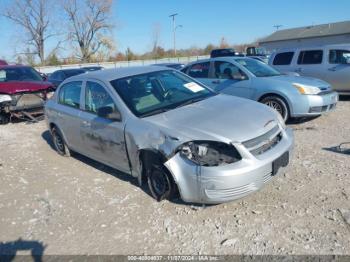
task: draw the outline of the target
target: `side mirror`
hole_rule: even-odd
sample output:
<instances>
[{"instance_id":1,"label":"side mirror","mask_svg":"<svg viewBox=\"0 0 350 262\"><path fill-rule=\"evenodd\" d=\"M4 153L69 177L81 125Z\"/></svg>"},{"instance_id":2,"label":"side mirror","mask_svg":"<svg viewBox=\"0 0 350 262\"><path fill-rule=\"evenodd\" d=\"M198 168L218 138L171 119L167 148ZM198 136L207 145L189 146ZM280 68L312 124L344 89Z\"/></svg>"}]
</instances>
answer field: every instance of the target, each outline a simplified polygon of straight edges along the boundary
<instances>
[{"instance_id":1,"label":"side mirror","mask_svg":"<svg viewBox=\"0 0 350 262\"><path fill-rule=\"evenodd\" d=\"M109 106L105 106L107 107L102 107L98 109L97 114L99 117L111 120L112 121L120 121L121 119L121 117L120 112L116 111L111 107Z\"/></svg>"}]
</instances>

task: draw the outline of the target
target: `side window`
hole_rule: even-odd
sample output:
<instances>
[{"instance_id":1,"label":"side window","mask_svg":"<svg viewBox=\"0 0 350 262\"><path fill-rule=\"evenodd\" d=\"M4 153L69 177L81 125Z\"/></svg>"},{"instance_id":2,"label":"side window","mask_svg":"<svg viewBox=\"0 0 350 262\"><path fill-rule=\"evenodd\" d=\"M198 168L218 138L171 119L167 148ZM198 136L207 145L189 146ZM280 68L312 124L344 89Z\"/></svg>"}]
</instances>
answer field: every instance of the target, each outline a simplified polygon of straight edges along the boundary
<instances>
[{"instance_id":1,"label":"side window","mask_svg":"<svg viewBox=\"0 0 350 262\"><path fill-rule=\"evenodd\" d=\"M198 63L191 66L188 72L188 75L194 78L208 78L210 63L211 62L205 62L203 63Z\"/></svg>"},{"instance_id":2,"label":"side window","mask_svg":"<svg viewBox=\"0 0 350 262\"><path fill-rule=\"evenodd\" d=\"M282 52L284 53L279 53L275 56L273 61L273 65L287 65L291 64L292 59L294 54L294 52Z\"/></svg>"},{"instance_id":3,"label":"side window","mask_svg":"<svg viewBox=\"0 0 350 262\"><path fill-rule=\"evenodd\" d=\"M59 103L65 105L76 108L80 108L80 98L82 82L80 81L73 81L75 82L71 82L67 83L60 88L59 95Z\"/></svg>"},{"instance_id":4,"label":"side window","mask_svg":"<svg viewBox=\"0 0 350 262\"><path fill-rule=\"evenodd\" d=\"M240 79L247 78L247 77L243 71L236 66L228 62L222 61L217 61L214 63L215 71L215 78L224 79L232 79L236 80Z\"/></svg>"},{"instance_id":5,"label":"side window","mask_svg":"<svg viewBox=\"0 0 350 262\"><path fill-rule=\"evenodd\" d=\"M322 64L323 52L322 50L310 50L308 51L301 51L298 58L298 64Z\"/></svg>"},{"instance_id":6,"label":"side window","mask_svg":"<svg viewBox=\"0 0 350 262\"><path fill-rule=\"evenodd\" d=\"M85 99L85 110L92 113L97 114L98 110L101 108L108 107L112 108L112 112L118 112L117 108L112 98L103 86L95 82L88 81L86 84Z\"/></svg>"}]
</instances>

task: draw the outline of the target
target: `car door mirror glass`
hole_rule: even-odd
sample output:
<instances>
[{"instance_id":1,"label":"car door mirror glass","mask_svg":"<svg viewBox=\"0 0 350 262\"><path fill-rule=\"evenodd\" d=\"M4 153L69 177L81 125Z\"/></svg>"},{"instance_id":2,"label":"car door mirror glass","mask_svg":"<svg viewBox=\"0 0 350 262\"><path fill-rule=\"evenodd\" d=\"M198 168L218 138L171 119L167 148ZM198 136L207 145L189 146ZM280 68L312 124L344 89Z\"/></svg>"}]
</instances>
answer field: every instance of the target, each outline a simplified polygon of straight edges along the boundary
<instances>
[{"instance_id":1,"label":"car door mirror glass","mask_svg":"<svg viewBox=\"0 0 350 262\"><path fill-rule=\"evenodd\" d=\"M97 115L102 118L108 119L112 121L119 121L121 120L121 116L119 112L113 109L114 108L110 106L106 106L104 107L100 107L97 112Z\"/></svg>"}]
</instances>

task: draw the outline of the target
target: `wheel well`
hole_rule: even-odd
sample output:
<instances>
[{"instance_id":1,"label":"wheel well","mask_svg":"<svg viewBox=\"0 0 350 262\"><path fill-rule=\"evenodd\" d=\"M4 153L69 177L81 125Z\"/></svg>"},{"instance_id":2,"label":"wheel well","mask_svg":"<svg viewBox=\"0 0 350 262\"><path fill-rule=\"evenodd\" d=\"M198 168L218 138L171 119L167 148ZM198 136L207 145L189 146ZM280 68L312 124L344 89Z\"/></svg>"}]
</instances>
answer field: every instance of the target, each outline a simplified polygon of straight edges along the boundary
<instances>
[{"instance_id":1,"label":"wheel well","mask_svg":"<svg viewBox=\"0 0 350 262\"><path fill-rule=\"evenodd\" d=\"M283 100L288 108L289 114L291 114L291 110L289 102L282 96L278 94L274 93L269 93L265 94L258 99L259 103L260 102L265 98L270 96L274 96L279 98Z\"/></svg>"},{"instance_id":2,"label":"wheel well","mask_svg":"<svg viewBox=\"0 0 350 262\"><path fill-rule=\"evenodd\" d=\"M176 188L177 193L179 193L179 189L175 179L174 178L172 174L164 164L167 160L167 158L160 152L156 150L150 149L141 149L139 153L139 161L141 161L142 162L143 170L147 170L147 171L151 170L153 164L154 165L163 165L163 167L167 170L173 183ZM142 184L147 181L147 174L144 172L142 172Z\"/></svg>"}]
</instances>

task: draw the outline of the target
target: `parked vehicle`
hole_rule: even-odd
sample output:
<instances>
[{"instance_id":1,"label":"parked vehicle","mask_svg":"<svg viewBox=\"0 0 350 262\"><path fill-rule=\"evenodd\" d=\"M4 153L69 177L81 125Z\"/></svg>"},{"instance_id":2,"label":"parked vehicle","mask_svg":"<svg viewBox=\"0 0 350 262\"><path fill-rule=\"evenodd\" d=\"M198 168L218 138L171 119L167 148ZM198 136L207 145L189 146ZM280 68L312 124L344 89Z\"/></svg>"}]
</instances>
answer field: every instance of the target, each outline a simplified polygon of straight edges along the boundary
<instances>
[{"instance_id":1,"label":"parked vehicle","mask_svg":"<svg viewBox=\"0 0 350 262\"><path fill-rule=\"evenodd\" d=\"M350 45L329 45L321 47L313 47L289 49L281 50L274 53L270 56L269 64L282 72L289 71L294 71L303 76L313 77L321 79L330 83L334 89L343 95L350 95Z\"/></svg>"},{"instance_id":2,"label":"parked vehicle","mask_svg":"<svg viewBox=\"0 0 350 262\"><path fill-rule=\"evenodd\" d=\"M0 60L0 65L8 65L8 63L4 60Z\"/></svg>"},{"instance_id":3,"label":"parked vehicle","mask_svg":"<svg viewBox=\"0 0 350 262\"><path fill-rule=\"evenodd\" d=\"M86 73L86 70L82 69L63 69L55 71L49 75L48 80L50 82L54 85L55 89L60 84L66 79L73 76L81 74Z\"/></svg>"},{"instance_id":4,"label":"parked vehicle","mask_svg":"<svg viewBox=\"0 0 350 262\"><path fill-rule=\"evenodd\" d=\"M143 67L111 69L75 76L63 82L58 88L53 98L48 101L45 108L48 124L57 152L62 155L67 155L72 150L134 176L140 183L147 182L151 193L158 201L166 198L171 199L177 192L185 202L219 203L243 197L259 189L283 168L288 164L293 143L292 129L286 128L280 116L268 107L245 99L215 93L195 80L176 70L163 67L148 66Z\"/></svg>"},{"instance_id":5,"label":"parked vehicle","mask_svg":"<svg viewBox=\"0 0 350 262\"><path fill-rule=\"evenodd\" d=\"M101 66L85 66L87 67L82 67L80 68L86 71L95 71L102 70L105 68Z\"/></svg>"},{"instance_id":6,"label":"parked vehicle","mask_svg":"<svg viewBox=\"0 0 350 262\"><path fill-rule=\"evenodd\" d=\"M232 48L226 48L224 49L213 49L211 52L210 57L213 58L218 57L235 56L244 56L244 55L237 52Z\"/></svg>"},{"instance_id":7,"label":"parked vehicle","mask_svg":"<svg viewBox=\"0 0 350 262\"><path fill-rule=\"evenodd\" d=\"M6 124L10 121L11 117L15 117L19 118L26 117L32 118L36 115L43 113L43 105L45 100L53 93L53 87L51 83L44 81L36 70L28 66L10 65L0 65L0 124Z\"/></svg>"},{"instance_id":8,"label":"parked vehicle","mask_svg":"<svg viewBox=\"0 0 350 262\"><path fill-rule=\"evenodd\" d=\"M282 74L268 65L256 60L245 57L223 57L198 61L188 64L182 71L218 92L246 98L258 101L271 107L280 113L285 121L291 117L301 117L316 116L334 109L338 100L338 94L334 92L329 84L321 80Z\"/></svg>"},{"instance_id":9,"label":"parked vehicle","mask_svg":"<svg viewBox=\"0 0 350 262\"><path fill-rule=\"evenodd\" d=\"M157 64L152 64L152 66L163 66L171 68L178 70L181 70L185 65L182 63L159 63Z\"/></svg>"}]
</instances>

